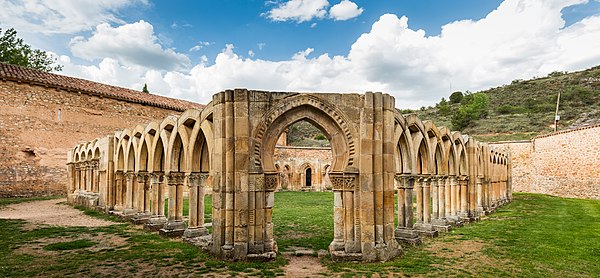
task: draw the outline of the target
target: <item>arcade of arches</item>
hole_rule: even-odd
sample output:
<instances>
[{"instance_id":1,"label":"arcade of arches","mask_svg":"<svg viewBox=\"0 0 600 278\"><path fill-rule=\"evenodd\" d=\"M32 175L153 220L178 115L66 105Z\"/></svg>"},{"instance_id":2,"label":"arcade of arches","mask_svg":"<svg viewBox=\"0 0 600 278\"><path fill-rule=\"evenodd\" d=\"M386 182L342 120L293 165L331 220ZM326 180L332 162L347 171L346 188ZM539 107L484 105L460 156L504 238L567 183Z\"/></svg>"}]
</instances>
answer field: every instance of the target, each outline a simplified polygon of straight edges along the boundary
<instances>
[{"instance_id":1,"label":"arcade of arches","mask_svg":"<svg viewBox=\"0 0 600 278\"><path fill-rule=\"evenodd\" d=\"M78 145L68 153L69 202L83 204L126 216L166 235L181 235L189 241L198 243L221 259L268 259L276 257L277 247L273 232L272 211L274 203L274 192L281 183L282 176L274 157L275 147L280 134L289 126L302 119L321 129L331 144L331 163L326 171L334 193L334 234L329 250L333 260L383 261L402 254L401 243L418 243L423 236L433 236L463 222L474 220L511 200L510 157L468 137L419 119L414 115L402 116L395 108L394 98L383 93L347 94L311 94L268 92L237 89L217 93L203 110L189 110L178 116L169 117ZM207 230L204 219L204 194L212 194L212 234ZM189 195L189 218L183 218L183 191ZM168 208L166 212L162 196L168 196ZM396 214L394 198L398 198Z\"/></svg>"}]
</instances>

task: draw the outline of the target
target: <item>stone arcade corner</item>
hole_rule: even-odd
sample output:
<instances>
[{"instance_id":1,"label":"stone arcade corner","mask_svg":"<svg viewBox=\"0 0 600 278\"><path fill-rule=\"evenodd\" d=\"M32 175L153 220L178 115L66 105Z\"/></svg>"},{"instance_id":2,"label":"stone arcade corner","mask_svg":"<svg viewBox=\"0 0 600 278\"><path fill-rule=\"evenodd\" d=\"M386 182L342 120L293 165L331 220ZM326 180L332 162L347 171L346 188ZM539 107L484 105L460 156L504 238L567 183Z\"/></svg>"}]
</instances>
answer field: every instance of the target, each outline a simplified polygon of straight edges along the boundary
<instances>
[{"instance_id":1,"label":"stone arcade corner","mask_svg":"<svg viewBox=\"0 0 600 278\"><path fill-rule=\"evenodd\" d=\"M385 261L402 254L402 244L418 244L423 236L431 237L488 213L511 199L510 157L468 137L419 119L414 115L402 116L395 108L394 98L383 93L347 94L311 94L268 92L238 89L221 92L213 96L213 101L201 110L190 109L179 116L172 116L75 146L68 154L69 201L119 214L165 235L179 236L208 250L219 258L231 260L272 259L278 254L272 218L275 190L281 179L273 157L278 136L293 123L305 120L322 130L331 143L332 161L329 176L333 190L334 232L329 251L334 261L360 260L365 261ZM204 194L212 194L212 235L208 232L204 218ZM189 219L183 219L183 193L189 196ZM164 196L168 196L168 211L164 211ZM394 198L398 198L397 215L394 206Z\"/></svg>"}]
</instances>

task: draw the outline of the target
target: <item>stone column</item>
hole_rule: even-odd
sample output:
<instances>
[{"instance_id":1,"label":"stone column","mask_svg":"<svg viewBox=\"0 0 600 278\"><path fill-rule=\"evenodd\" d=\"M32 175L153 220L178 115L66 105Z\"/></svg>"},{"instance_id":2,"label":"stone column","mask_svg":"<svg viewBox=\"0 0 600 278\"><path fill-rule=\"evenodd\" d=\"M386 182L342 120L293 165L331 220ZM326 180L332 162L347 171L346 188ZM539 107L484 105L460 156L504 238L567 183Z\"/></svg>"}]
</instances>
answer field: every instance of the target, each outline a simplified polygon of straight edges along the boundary
<instances>
[{"instance_id":1,"label":"stone column","mask_svg":"<svg viewBox=\"0 0 600 278\"><path fill-rule=\"evenodd\" d=\"M189 175L189 218L188 227L183 234L184 238L194 238L208 235L208 230L204 226L204 187L208 178L208 174L204 173L193 173L185 175Z\"/></svg>"},{"instance_id":2,"label":"stone column","mask_svg":"<svg viewBox=\"0 0 600 278\"><path fill-rule=\"evenodd\" d=\"M437 191L437 196L433 200L437 203L434 203L433 208L436 209L437 207L437 213L434 212L434 219L432 220L432 224L434 229L439 232L448 232L451 228L446 218L446 209L445 211L446 203L445 205L446 197L445 193L446 191L446 184L447 176L436 176L432 185L435 185L436 190L435 188L434 192Z\"/></svg>"},{"instance_id":3,"label":"stone column","mask_svg":"<svg viewBox=\"0 0 600 278\"><path fill-rule=\"evenodd\" d=\"M419 225L423 224L423 201L423 185L425 178L422 176L418 176L416 180L416 187L415 185L416 195L417 208L416 215L416 224Z\"/></svg>"},{"instance_id":4,"label":"stone column","mask_svg":"<svg viewBox=\"0 0 600 278\"><path fill-rule=\"evenodd\" d=\"M185 230L186 226L185 222L183 220L183 189L184 179L189 178L184 176L184 173L178 172L170 172L168 183L169 187L168 220L164 227L159 231L161 235L172 237L182 236Z\"/></svg>"},{"instance_id":5,"label":"stone column","mask_svg":"<svg viewBox=\"0 0 600 278\"><path fill-rule=\"evenodd\" d=\"M483 193L483 176L479 175L481 176L478 176L476 181L477 193L477 210L478 216L480 216L484 214L483 199L484 198Z\"/></svg>"},{"instance_id":6,"label":"stone column","mask_svg":"<svg viewBox=\"0 0 600 278\"><path fill-rule=\"evenodd\" d=\"M395 177L398 185L398 226L395 232L395 237L398 242L411 245L417 245L421 243L421 240L418 233L414 230L413 201L413 191L415 180L415 176L397 174Z\"/></svg>"},{"instance_id":7,"label":"stone column","mask_svg":"<svg viewBox=\"0 0 600 278\"><path fill-rule=\"evenodd\" d=\"M437 231L435 231L431 222L431 182L432 178L427 175L423 175L421 180L421 194L417 193L417 217L419 216L419 207L421 211L421 222L417 221L416 228L422 236L433 237L437 235ZM419 195L421 195L421 205L419 205Z\"/></svg>"},{"instance_id":8,"label":"stone column","mask_svg":"<svg viewBox=\"0 0 600 278\"><path fill-rule=\"evenodd\" d=\"M165 202L164 195L164 190L167 177L161 172L154 172L150 174L150 187L152 199L151 206L151 216L147 223L144 225L144 229L153 231L157 231L164 227L167 220L164 213Z\"/></svg>"},{"instance_id":9,"label":"stone column","mask_svg":"<svg viewBox=\"0 0 600 278\"><path fill-rule=\"evenodd\" d=\"M100 193L100 177L99 164L99 160L94 160L91 165L93 173L92 192L99 193Z\"/></svg>"},{"instance_id":10,"label":"stone column","mask_svg":"<svg viewBox=\"0 0 600 278\"><path fill-rule=\"evenodd\" d=\"M123 211L124 216L125 215L129 215L133 214L137 212L138 211L133 208L133 194L135 178L135 174L132 172L127 172L123 175L125 176L126 188L125 193L126 191L125 198L125 207Z\"/></svg>"},{"instance_id":11,"label":"stone column","mask_svg":"<svg viewBox=\"0 0 600 278\"><path fill-rule=\"evenodd\" d=\"M134 219L134 223L138 224L142 224L147 222L151 214L150 211L149 185L149 174L145 171L139 171L136 176L137 180L137 201L136 205L137 209L137 215Z\"/></svg>"},{"instance_id":12,"label":"stone column","mask_svg":"<svg viewBox=\"0 0 600 278\"><path fill-rule=\"evenodd\" d=\"M432 210L431 213L431 217L432 221L438 219L439 217L439 191L438 176L433 176L430 178L431 192L431 206Z\"/></svg>"},{"instance_id":13,"label":"stone column","mask_svg":"<svg viewBox=\"0 0 600 278\"><path fill-rule=\"evenodd\" d=\"M114 177L115 180L114 183L115 184L113 194L114 202L115 204L113 208L116 211L120 211L124 209L123 190L123 181L124 177L122 171L116 171Z\"/></svg>"},{"instance_id":14,"label":"stone column","mask_svg":"<svg viewBox=\"0 0 600 278\"><path fill-rule=\"evenodd\" d=\"M460 189L460 215L459 215L462 221L469 221L468 204L468 190L467 186L468 180L468 176L464 175L462 176L461 176L459 181Z\"/></svg>"},{"instance_id":15,"label":"stone column","mask_svg":"<svg viewBox=\"0 0 600 278\"><path fill-rule=\"evenodd\" d=\"M93 171L92 167L91 162L86 162L85 169L85 178L86 182L85 185L85 191L88 192L92 192L93 176Z\"/></svg>"}]
</instances>

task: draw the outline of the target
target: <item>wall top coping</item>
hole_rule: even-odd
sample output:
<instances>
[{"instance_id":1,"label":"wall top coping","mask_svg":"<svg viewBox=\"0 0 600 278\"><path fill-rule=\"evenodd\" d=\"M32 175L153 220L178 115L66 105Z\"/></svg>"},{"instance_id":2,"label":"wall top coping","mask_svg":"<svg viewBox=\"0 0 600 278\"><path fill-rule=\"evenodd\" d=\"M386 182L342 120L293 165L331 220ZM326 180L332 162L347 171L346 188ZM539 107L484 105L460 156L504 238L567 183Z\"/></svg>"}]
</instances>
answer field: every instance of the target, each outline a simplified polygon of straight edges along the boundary
<instances>
[{"instance_id":1,"label":"wall top coping","mask_svg":"<svg viewBox=\"0 0 600 278\"><path fill-rule=\"evenodd\" d=\"M486 142L490 145L501 144L506 144L523 143L531 143L532 140L511 140L507 141L503 141L491 142Z\"/></svg>"},{"instance_id":2,"label":"wall top coping","mask_svg":"<svg viewBox=\"0 0 600 278\"><path fill-rule=\"evenodd\" d=\"M537 136L533 138L533 140L538 139L549 137L557 135L562 134L579 131L587 129L597 128L600 127L600 124L594 124L592 125L584 126L577 128L567 130L563 130L550 133L542 135Z\"/></svg>"},{"instance_id":3,"label":"wall top coping","mask_svg":"<svg viewBox=\"0 0 600 278\"><path fill-rule=\"evenodd\" d=\"M182 112L188 109L197 108L203 109L204 105L182 100L165 97L125 88L105 84L68 76L45 72L38 70L4 63L0 63L0 79L3 81L11 81L19 83L23 82L28 84L54 88L76 93L84 93L124 101L143 104Z\"/></svg>"}]
</instances>

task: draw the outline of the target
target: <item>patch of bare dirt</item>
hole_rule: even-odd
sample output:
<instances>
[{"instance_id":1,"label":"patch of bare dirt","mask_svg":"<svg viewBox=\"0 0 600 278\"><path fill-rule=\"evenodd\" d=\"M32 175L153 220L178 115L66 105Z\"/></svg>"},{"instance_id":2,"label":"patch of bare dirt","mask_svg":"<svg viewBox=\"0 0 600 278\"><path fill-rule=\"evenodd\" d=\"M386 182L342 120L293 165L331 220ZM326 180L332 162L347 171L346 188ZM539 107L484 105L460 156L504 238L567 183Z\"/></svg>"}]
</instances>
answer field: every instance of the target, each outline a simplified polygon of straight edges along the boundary
<instances>
[{"instance_id":1,"label":"patch of bare dirt","mask_svg":"<svg viewBox=\"0 0 600 278\"><path fill-rule=\"evenodd\" d=\"M303 256L285 255L286 259L288 259L288 265L283 267L285 275L285 277L310 277L327 276L328 270L323 266L321 264L318 258L313 256Z\"/></svg>"},{"instance_id":2,"label":"patch of bare dirt","mask_svg":"<svg viewBox=\"0 0 600 278\"><path fill-rule=\"evenodd\" d=\"M51 200L35 201L9 205L0 210L0 218L7 219L22 219L32 224L33 226L28 225L24 228L34 228L38 225L63 226L76 226L95 227L112 225L117 223L87 216L83 212L65 204L58 204L67 201L64 199L55 199Z\"/></svg>"},{"instance_id":3,"label":"patch of bare dirt","mask_svg":"<svg viewBox=\"0 0 600 278\"><path fill-rule=\"evenodd\" d=\"M482 241L472 240L453 240L449 242L441 241L432 242L425 250L429 251L436 256L447 259L453 266L452 270L457 272L453 274L459 274L463 275L466 273L473 275L481 275L487 272L502 266L505 268L510 265L510 261L488 256L482 251L490 245ZM519 274L513 270L513 275ZM493 271L487 274L495 273Z\"/></svg>"}]
</instances>

